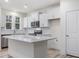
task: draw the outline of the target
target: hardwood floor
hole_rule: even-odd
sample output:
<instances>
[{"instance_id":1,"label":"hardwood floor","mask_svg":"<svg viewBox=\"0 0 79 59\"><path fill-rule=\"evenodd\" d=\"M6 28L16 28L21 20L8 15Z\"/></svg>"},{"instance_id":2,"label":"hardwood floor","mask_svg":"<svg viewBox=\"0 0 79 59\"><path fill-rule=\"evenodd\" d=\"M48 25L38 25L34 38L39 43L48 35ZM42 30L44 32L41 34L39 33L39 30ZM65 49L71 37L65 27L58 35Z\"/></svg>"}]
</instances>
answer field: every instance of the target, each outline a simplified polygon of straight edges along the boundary
<instances>
[{"instance_id":1,"label":"hardwood floor","mask_svg":"<svg viewBox=\"0 0 79 59\"><path fill-rule=\"evenodd\" d=\"M54 49L48 49L48 58L77 58L75 57L69 56L63 57L65 56L60 55L59 51ZM8 56L8 49L2 49L2 51L0 51L0 58L10 58L12 57Z\"/></svg>"}]
</instances>

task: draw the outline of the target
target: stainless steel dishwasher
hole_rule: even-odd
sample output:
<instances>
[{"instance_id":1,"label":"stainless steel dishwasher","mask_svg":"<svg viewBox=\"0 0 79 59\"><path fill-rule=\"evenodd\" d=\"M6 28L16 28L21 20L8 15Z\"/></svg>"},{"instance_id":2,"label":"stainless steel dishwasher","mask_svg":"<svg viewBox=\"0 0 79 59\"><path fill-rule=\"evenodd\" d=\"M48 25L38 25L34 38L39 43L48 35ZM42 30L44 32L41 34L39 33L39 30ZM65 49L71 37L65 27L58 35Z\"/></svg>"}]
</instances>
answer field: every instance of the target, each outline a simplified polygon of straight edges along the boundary
<instances>
[{"instance_id":1,"label":"stainless steel dishwasher","mask_svg":"<svg viewBox=\"0 0 79 59\"><path fill-rule=\"evenodd\" d=\"M1 48L8 48L8 39L7 39L2 36L7 36L12 34L2 34L1 37Z\"/></svg>"}]
</instances>

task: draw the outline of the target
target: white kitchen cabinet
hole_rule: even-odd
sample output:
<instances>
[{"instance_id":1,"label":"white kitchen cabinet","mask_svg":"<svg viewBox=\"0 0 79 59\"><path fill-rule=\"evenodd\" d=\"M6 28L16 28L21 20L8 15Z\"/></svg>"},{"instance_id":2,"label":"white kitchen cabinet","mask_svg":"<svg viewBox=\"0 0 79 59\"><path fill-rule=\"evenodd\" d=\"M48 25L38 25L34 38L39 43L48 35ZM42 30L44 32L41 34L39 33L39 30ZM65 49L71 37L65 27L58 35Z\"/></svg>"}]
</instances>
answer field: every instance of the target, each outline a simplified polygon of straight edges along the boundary
<instances>
[{"instance_id":1,"label":"white kitchen cabinet","mask_svg":"<svg viewBox=\"0 0 79 59\"><path fill-rule=\"evenodd\" d=\"M31 28L32 17L30 16L28 16L24 18L24 28Z\"/></svg>"},{"instance_id":2,"label":"white kitchen cabinet","mask_svg":"<svg viewBox=\"0 0 79 59\"><path fill-rule=\"evenodd\" d=\"M7 27L4 28L8 29L12 29L12 19L13 19L11 15L7 15L6 18L6 22L5 26Z\"/></svg>"},{"instance_id":3,"label":"white kitchen cabinet","mask_svg":"<svg viewBox=\"0 0 79 59\"><path fill-rule=\"evenodd\" d=\"M39 19L40 23L40 27L48 27L48 19L47 14L40 14L40 18Z\"/></svg>"},{"instance_id":4,"label":"white kitchen cabinet","mask_svg":"<svg viewBox=\"0 0 79 59\"><path fill-rule=\"evenodd\" d=\"M20 24L21 25L20 21L21 23L21 18L17 16L15 16L15 29L21 29L21 28Z\"/></svg>"},{"instance_id":5,"label":"white kitchen cabinet","mask_svg":"<svg viewBox=\"0 0 79 59\"><path fill-rule=\"evenodd\" d=\"M27 28L28 26L28 17L25 17L24 20L24 28Z\"/></svg>"},{"instance_id":6,"label":"white kitchen cabinet","mask_svg":"<svg viewBox=\"0 0 79 59\"><path fill-rule=\"evenodd\" d=\"M36 13L34 13L30 16L32 16L32 20L34 21L38 21L38 14L39 16L38 12Z\"/></svg>"},{"instance_id":7,"label":"white kitchen cabinet","mask_svg":"<svg viewBox=\"0 0 79 59\"><path fill-rule=\"evenodd\" d=\"M5 15L5 29L7 30L8 28L8 30L21 29L21 17L19 16L7 15Z\"/></svg>"},{"instance_id":8,"label":"white kitchen cabinet","mask_svg":"<svg viewBox=\"0 0 79 59\"><path fill-rule=\"evenodd\" d=\"M25 19L24 24L25 28L31 27L30 24L30 19L29 21L30 17L26 17L26 21Z\"/></svg>"},{"instance_id":9,"label":"white kitchen cabinet","mask_svg":"<svg viewBox=\"0 0 79 59\"><path fill-rule=\"evenodd\" d=\"M40 21L40 27L48 27L48 19L47 14L40 14L37 12L38 13L33 13L25 18L24 19L24 27L32 28L31 27L31 22L38 21Z\"/></svg>"},{"instance_id":10,"label":"white kitchen cabinet","mask_svg":"<svg viewBox=\"0 0 79 59\"><path fill-rule=\"evenodd\" d=\"M49 15L45 14L40 14L37 12L38 13L34 13L32 17L33 17L34 21L40 21L40 27L48 27L48 17L47 16Z\"/></svg>"},{"instance_id":11,"label":"white kitchen cabinet","mask_svg":"<svg viewBox=\"0 0 79 59\"><path fill-rule=\"evenodd\" d=\"M31 22L38 21L38 13L32 13L32 14L24 18L24 28L31 28Z\"/></svg>"},{"instance_id":12,"label":"white kitchen cabinet","mask_svg":"<svg viewBox=\"0 0 79 59\"><path fill-rule=\"evenodd\" d=\"M35 13L33 13L32 16L32 20L35 21L40 21L40 27L48 27L48 19L47 14L40 14L37 12Z\"/></svg>"},{"instance_id":13,"label":"white kitchen cabinet","mask_svg":"<svg viewBox=\"0 0 79 59\"><path fill-rule=\"evenodd\" d=\"M29 28L31 28L31 23L33 20L32 16L28 16L27 19L28 17L27 22L28 25L26 26Z\"/></svg>"},{"instance_id":14,"label":"white kitchen cabinet","mask_svg":"<svg viewBox=\"0 0 79 59\"><path fill-rule=\"evenodd\" d=\"M22 26L21 21L21 17L19 16L13 16L12 23L12 28L13 30L17 29L20 30L21 28L21 24Z\"/></svg>"}]
</instances>

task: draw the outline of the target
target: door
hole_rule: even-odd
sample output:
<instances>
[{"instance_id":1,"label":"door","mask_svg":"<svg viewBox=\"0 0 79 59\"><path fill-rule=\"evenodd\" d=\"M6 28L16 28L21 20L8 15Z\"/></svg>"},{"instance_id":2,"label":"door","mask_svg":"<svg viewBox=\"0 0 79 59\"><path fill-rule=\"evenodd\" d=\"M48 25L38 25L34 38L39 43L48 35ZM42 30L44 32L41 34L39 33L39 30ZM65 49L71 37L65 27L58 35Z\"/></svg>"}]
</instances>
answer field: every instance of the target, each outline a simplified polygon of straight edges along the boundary
<instances>
[{"instance_id":1,"label":"door","mask_svg":"<svg viewBox=\"0 0 79 59\"><path fill-rule=\"evenodd\" d=\"M79 27L79 18L78 20L79 11L71 11L73 12L69 12L67 13L66 24L66 48L67 54L77 56L79 57L79 29L78 31Z\"/></svg>"}]
</instances>

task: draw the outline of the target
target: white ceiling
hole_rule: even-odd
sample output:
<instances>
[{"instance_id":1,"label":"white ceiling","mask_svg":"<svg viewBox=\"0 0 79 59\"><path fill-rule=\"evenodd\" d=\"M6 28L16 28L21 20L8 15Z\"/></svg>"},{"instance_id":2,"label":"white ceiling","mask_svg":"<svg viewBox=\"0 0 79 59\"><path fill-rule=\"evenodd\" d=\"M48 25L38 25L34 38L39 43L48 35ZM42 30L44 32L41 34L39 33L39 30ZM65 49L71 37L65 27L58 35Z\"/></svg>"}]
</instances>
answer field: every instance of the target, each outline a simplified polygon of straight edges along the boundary
<instances>
[{"instance_id":1,"label":"white ceiling","mask_svg":"<svg viewBox=\"0 0 79 59\"><path fill-rule=\"evenodd\" d=\"M9 2L7 4L4 0L0 0L0 3L1 7L9 10L15 10L21 12L28 12L38 9L46 7L60 2L60 0L9 0ZM25 9L24 6L24 4L27 4L28 6L29 7Z\"/></svg>"}]
</instances>

